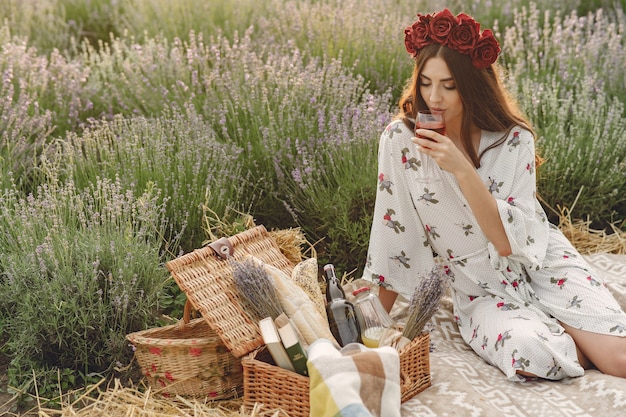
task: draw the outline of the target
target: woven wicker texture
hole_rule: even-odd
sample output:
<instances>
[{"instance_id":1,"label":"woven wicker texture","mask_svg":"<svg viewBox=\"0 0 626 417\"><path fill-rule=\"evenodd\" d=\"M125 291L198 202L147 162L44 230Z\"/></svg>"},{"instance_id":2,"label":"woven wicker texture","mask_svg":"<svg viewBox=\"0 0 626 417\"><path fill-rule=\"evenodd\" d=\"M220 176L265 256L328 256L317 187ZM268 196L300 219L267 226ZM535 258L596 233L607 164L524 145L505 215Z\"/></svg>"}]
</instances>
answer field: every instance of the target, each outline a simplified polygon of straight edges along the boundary
<instances>
[{"instance_id":1,"label":"woven wicker texture","mask_svg":"<svg viewBox=\"0 0 626 417\"><path fill-rule=\"evenodd\" d=\"M234 357L204 319L196 319L185 323L181 323L128 334L127 339L136 347L135 356L148 383L155 392L166 397L179 395L185 397L225 399L240 395L243 382L243 372L240 360Z\"/></svg>"},{"instance_id":2,"label":"woven wicker texture","mask_svg":"<svg viewBox=\"0 0 626 417\"><path fill-rule=\"evenodd\" d=\"M253 408L255 403L262 403L266 409L282 409L291 417L309 417L310 406L309 399L309 379L296 373L274 366L268 352L263 348L242 359L242 363L244 375L244 405L249 408ZM431 385L429 354L430 344L429 333L424 333L414 339L399 352L401 373L400 379L401 401L405 402Z\"/></svg>"},{"instance_id":3,"label":"woven wicker texture","mask_svg":"<svg viewBox=\"0 0 626 417\"><path fill-rule=\"evenodd\" d=\"M430 348L430 339L428 333L422 333L412 341L399 352L400 359L401 381L401 401L406 402L420 392L427 388L431 385L430 364L429 356Z\"/></svg>"},{"instance_id":4,"label":"woven wicker texture","mask_svg":"<svg viewBox=\"0 0 626 417\"><path fill-rule=\"evenodd\" d=\"M234 356L241 357L262 345L263 341L256 320L248 312L233 280L231 263L219 256L211 247L204 247L168 262L166 266L182 291L184 291L194 308L199 311L204 318ZM234 249L233 260L240 261L248 255L252 255L265 263L272 265L291 276L294 266L281 252L276 242L263 226L258 226L228 238Z\"/></svg>"},{"instance_id":5,"label":"woven wicker texture","mask_svg":"<svg viewBox=\"0 0 626 417\"><path fill-rule=\"evenodd\" d=\"M248 357L242 359L244 378L244 405L249 409L253 409L256 403L263 404L265 410L279 409L285 411L289 417L309 417L310 404L309 399L309 378L273 365L272 359L265 348L254 352Z\"/></svg>"}]
</instances>

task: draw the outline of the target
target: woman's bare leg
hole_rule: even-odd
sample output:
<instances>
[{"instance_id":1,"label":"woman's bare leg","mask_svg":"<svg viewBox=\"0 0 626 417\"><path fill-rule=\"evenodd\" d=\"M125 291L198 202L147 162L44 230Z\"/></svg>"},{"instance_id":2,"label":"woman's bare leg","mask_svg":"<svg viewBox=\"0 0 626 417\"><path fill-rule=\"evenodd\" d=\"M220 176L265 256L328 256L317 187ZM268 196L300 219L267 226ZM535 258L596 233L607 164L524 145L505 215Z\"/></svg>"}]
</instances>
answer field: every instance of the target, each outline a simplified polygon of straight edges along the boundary
<instances>
[{"instance_id":1,"label":"woman's bare leg","mask_svg":"<svg viewBox=\"0 0 626 417\"><path fill-rule=\"evenodd\" d=\"M626 337L613 336L594 333L574 328L563 323L560 323L568 334L573 338L577 346L579 353L579 360L582 366L586 369L594 366L603 373L615 376L626 378Z\"/></svg>"}]
</instances>

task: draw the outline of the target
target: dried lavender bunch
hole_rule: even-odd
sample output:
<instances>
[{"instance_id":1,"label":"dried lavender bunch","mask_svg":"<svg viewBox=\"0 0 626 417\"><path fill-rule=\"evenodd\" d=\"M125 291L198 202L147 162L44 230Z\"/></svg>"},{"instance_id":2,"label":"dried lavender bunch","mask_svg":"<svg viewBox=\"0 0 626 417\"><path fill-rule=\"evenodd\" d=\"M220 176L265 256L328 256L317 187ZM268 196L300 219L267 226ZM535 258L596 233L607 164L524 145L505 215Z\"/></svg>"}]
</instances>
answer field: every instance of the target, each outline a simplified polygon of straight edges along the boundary
<instances>
[{"instance_id":1,"label":"dried lavender bunch","mask_svg":"<svg viewBox=\"0 0 626 417\"><path fill-rule=\"evenodd\" d=\"M254 315L259 320L268 316L276 319L283 311L275 290L274 284L272 279L262 264L250 257L245 259L241 262L231 260L233 268L233 279L238 288L240 294L247 302Z\"/></svg>"},{"instance_id":2,"label":"dried lavender bunch","mask_svg":"<svg viewBox=\"0 0 626 417\"><path fill-rule=\"evenodd\" d=\"M422 277L419 284L416 288L409 301L408 315L402 335L410 340L414 339L417 335L421 333L426 323L428 322L439 307L440 301L447 288L447 279L444 271L442 267L435 265L429 273Z\"/></svg>"}]
</instances>

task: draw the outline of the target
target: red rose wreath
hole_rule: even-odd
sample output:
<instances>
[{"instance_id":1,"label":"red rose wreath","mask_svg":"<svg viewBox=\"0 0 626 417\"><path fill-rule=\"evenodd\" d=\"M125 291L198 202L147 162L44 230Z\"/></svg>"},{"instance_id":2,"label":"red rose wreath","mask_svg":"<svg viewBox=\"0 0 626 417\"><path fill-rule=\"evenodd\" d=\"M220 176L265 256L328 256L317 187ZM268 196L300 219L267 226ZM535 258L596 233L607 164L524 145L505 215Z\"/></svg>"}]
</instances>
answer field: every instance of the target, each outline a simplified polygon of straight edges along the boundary
<instances>
[{"instance_id":1,"label":"red rose wreath","mask_svg":"<svg viewBox=\"0 0 626 417\"><path fill-rule=\"evenodd\" d=\"M418 19L410 26L405 29L405 45L407 52L416 57L421 49L428 45L435 43L445 46L458 52L470 56L474 67L479 68L486 68L495 62L501 50L497 41L491 30L480 31L480 24L467 14L461 13L455 17L447 8L440 12L424 15L418 14Z\"/></svg>"}]
</instances>

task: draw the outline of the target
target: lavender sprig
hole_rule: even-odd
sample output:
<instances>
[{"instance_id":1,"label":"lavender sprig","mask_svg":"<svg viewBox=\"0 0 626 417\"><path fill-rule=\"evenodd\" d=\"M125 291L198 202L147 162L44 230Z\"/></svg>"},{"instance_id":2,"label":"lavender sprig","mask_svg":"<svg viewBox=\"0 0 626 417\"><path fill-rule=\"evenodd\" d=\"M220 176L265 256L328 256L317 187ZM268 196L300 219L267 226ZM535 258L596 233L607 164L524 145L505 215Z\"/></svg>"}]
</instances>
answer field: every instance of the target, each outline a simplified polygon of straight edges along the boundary
<instances>
[{"instance_id":1,"label":"lavender sprig","mask_svg":"<svg viewBox=\"0 0 626 417\"><path fill-rule=\"evenodd\" d=\"M276 319L283 311L276 293L273 281L263 266L252 258L247 258L240 262L232 261L233 271L233 279L238 288L240 294L248 303L253 313L259 320L268 316Z\"/></svg>"},{"instance_id":2,"label":"lavender sprig","mask_svg":"<svg viewBox=\"0 0 626 417\"><path fill-rule=\"evenodd\" d=\"M417 335L421 333L425 325L439 308L441 299L447 288L447 279L443 270L440 266L435 265L430 272L421 278L420 283L416 288L409 301L408 315L402 335L410 340L414 339Z\"/></svg>"}]
</instances>

